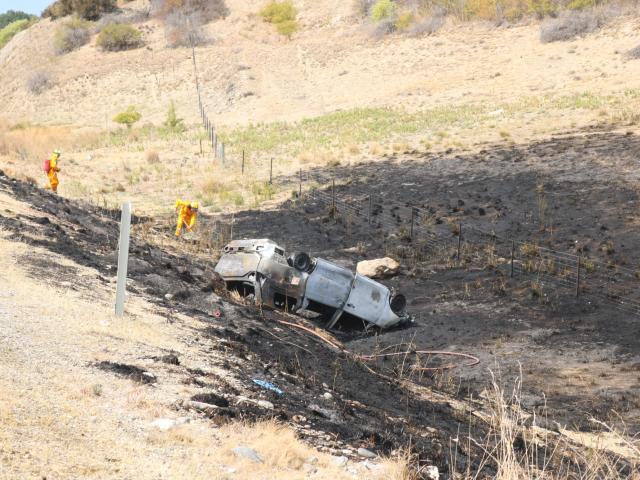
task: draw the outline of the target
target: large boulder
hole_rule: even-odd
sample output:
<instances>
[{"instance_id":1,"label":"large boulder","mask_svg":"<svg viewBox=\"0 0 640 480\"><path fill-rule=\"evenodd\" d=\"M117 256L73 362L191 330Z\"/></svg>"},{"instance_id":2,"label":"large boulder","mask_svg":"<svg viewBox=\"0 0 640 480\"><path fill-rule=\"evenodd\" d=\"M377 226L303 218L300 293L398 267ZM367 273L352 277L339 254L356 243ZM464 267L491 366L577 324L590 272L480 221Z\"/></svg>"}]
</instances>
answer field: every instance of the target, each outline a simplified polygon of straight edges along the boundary
<instances>
[{"instance_id":1,"label":"large boulder","mask_svg":"<svg viewBox=\"0 0 640 480\"><path fill-rule=\"evenodd\" d=\"M400 264L395 260L385 256L384 258L361 261L357 264L357 273L370 278L375 279L387 278L395 275L399 272Z\"/></svg>"}]
</instances>

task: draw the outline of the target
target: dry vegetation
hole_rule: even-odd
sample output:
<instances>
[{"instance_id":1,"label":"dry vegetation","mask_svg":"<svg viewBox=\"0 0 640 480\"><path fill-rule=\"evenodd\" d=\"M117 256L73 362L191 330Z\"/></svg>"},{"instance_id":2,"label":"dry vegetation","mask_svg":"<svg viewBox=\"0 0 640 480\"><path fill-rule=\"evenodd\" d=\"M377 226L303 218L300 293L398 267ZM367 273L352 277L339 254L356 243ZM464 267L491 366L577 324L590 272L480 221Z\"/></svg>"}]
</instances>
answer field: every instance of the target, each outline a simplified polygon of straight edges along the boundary
<instances>
[{"instance_id":1,"label":"dry vegetation","mask_svg":"<svg viewBox=\"0 0 640 480\"><path fill-rule=\"evenodd\" d=\"M169 381L154 389L142 387L129 380L119 379L91 367L94 362L158 355L168 351L179 352L184 361L198 363L198 353L179 340L191 321L179 314L172 323L153 313L153 307L132 294L128 300L126 317L118 318L112 315L112 290L95 284L96 273L45 251L11 242L0 235L0 258L5 274L0 280L0 309L3 313L0 331L4 339L0 348L4 360L0 368L0 390L14 393L0 397L0 475L12 478L31 476L59 478L147 478L194 479L225 478L226 474L241 479L265 478L294 479L304 474L305 464L318 471L317 478L345 479L354 477L333 462L332 457L303 444L287 426L267 421L256 424L235 423L219 428L197 417L168 429L158 427L156 420L177 417L170 403L180 394L188 392L189 387ZM35 279L25 269L25 256L50 258L58 267L77 268L88 290L65 283L54 286ZM402 459L382 463L368 478L401 479L406 467ZM258 464L235 455L232 450L239 446L254 448L264 461ZM27 207L0 196L3 205L12 211L37 215ZM33 291L40 291L38 304L31 301Z\"/></svg>"}]
</instances>

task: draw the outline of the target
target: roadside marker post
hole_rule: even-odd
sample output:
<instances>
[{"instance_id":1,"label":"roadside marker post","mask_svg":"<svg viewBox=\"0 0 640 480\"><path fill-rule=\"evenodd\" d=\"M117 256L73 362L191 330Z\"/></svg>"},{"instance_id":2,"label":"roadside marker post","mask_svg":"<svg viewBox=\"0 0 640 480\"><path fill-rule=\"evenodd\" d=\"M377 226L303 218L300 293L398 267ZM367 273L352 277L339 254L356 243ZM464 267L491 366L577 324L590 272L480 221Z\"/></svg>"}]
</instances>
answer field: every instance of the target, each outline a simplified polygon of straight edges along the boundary
<instances>
[{"instance_id":1,"label":"roadside marker post","mask_svg":"<svg viewBox=\"0 0 640 480\"><path fill-rule=\"evenodd\" d=\"M131 203L127 202L122 205L121 221L118 254L117 281L115 311L115 315L121 317L124 313L124 305L126 293L126 284L130 236L131 214Z\"/></svg>"}]
</instances>

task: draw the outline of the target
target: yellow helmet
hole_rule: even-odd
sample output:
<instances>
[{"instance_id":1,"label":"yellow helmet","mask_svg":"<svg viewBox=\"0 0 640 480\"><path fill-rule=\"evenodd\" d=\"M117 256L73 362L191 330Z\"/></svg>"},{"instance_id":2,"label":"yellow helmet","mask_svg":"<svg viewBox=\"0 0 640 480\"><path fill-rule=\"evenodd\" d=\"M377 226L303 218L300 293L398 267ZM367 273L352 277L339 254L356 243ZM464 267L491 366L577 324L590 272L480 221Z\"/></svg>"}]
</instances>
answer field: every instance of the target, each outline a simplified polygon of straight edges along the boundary
<instances>
[{"instance_id":1,"label":"yellow helmet","mask_svg":"<svg viewBox=\"0 0 640 480\"><path fill-rule=\"evenodd\" d=\"M192 202L191 204L191 208L196 209L200 208L199 207L199 203L197 202Z\"/></svg>"},{"instance_id":2,"label":"yellow helmet","mask_svg":"<svg viewBox=\"0 0 640 480\"><path fill-rule=\"evenodd\" d=\"M55 149L53 152L54 155L59 156L61 155L61 151L59 149Z\"/></svg>"}]
</instances>

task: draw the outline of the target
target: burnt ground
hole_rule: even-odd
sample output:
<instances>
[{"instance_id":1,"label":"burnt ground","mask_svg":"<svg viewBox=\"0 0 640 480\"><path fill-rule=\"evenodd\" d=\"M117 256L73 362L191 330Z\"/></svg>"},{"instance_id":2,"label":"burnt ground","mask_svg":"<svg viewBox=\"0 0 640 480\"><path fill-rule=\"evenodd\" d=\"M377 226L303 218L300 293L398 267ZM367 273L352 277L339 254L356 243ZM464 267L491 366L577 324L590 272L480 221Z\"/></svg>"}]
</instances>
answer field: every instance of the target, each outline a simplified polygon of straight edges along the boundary
<instances>
[{"instance_id":1,"label":"burnt ground","mask_svg":"<svg viewBox=\"0 0 640 480\"><path fill-rule=\"evenodd\" d=\"M174 242L168 227L163 241L147 243L149 219L136 219L129 267L130 291L150 299L169 322L177 310L201 321L202 327L191 332L189 343L199 346L203 358L238 377L241 386L183 366L185 382L202 387L203 395L191 400L210 399L219 415L244 419L271 415L298 425L299 432L322 448L365 447L384 454L408 445L426 463L435 463L443 473L449 471L450 439L469 429L469 417L446 398L482 397L494 371L508 390L513 378L523 374L522 405L570 428L592 430L591 415L625 427L631 434L640 431L640 317L632 310L610 300L623 298L604 295L597 274L606 267L607 281L633 295L637 260L635 227L638 198L635 187L640 139L632 135L593 132L566 136L528 145L488 147L481 153L391 156L373 165L356 165L309 173L309 180L326 185L336 177L337 214L330 214L330 194L304 195L269 210L240 212L234 216L234 236L272 238L291 250L304 250L354 268L358 260L390 254L403 261L400 274L383 282L405 293L415 321L410 327L382 332L339 325L334 335L350 350L361 353L409 342L417 348L467 352L480 357L481 365L417 378L399 364L364 365L303 332L273 322L284 315L230 302L213 283L213 256ZM0 175L0 188L40 212L41 216L16 215L0 208L0 226L16 239L59 253L80 264L97 269L97 280L107 283L115 276L118 213L93 206L78 204ZM572 254L581 253L595 265L586 275L577 300L571 274L525 266L539 258L517 246L515 276L511 278L508 259L512 239ZM34 255L24 259L36 276L50 275L74 286L74 271ZM244 396L268 400L276 406L273 411L233 400ZM118 365L87 366L141 379L137 372ZM256 386L252 379L270 380L285 392L282 396ZM410 207L419 207L413 239L407 237ZM482 452L460 451L458 467L464 468L466 457L481 459ZM462 222L461 261L456 258L457 237L454 225ZM406 387L406 379L428 386L433 393ZM482 424L472 423L472 436L482 438L486 433ZM476 232L473 227L509 239L506 243ZM369 194L374 198L371 222L368 217ZM330 401L322 397L327 390L334 396ZM214 220L202 218L203 228ZM486 238L494 239L489 253ZM221 317L211 316L219 308Z\"/></svg>"},{"instance_id":2,"label":"burnt ground","mask_svg":"<svg viewBox=\"0 0 640 480\"><path fill-rule=\"evenodd\" d=\"M442 472L449 472L450 441L462 429L481 439L487 434L482 422L469 420L468 412L451 404L444 395L417 391L388 376L393 367L373 369L302 331L275 322L280 319L293 320L281 312L261 312L255 307L231 302L217 293L211 256L175 254L175 249L188 249L191 245L170 240L171 229L167 235L168 246L162 249L141 240L143 219L136 219L130 252L128 291L147 298L168 321L177 323L175 313L179 312L199 321L201 326L185 333L184 339L204 363L228 372L233 381L216 374L185 366L170 352L159 352L157 364L166 366L173 376L177 370L183 375L182 382L200 388L203 393L176 401L176 408L193 408L210 417L216 423L230 418L243 419L275 417L291 424L303 437L320 448L339 455L363 447L385 456L402 449L410 449L423 464L437 465ZM0 227L10 238L60 254L77 264L95 268L97 281L112 286L116 268L117 212L70 201L26 183L10 179L0 172L0 191L28 204L37 215L18 213L7 208L0 208ZM35 252L19 258L33 276L78 290L91 299L90 282L79 278L73 266L61 265L44 255ZM152 374L128 363L116 361L87 364L87 368L97 368L139 383L145 388L162 384L164 371L161 367ZM479 449L459 442L457 468L465 469L469 458L476 464L484 457ZM254 379L271 382L284 392L280 394L255 385ZM490 478L495 472L490 462L483 472ZM259 400L271 402L273 407L260 406Z\"/></svg>"},{"instance_id":3,"label":"burnt ground","mask_svg":"<svg viewBox=\"0 0 640 480\"><path fill-rule=\"evenodd\" d=\"M304 250L354 268L357 261L389 254L403 261L401 274L383 282L405 293L416 322L411 328L376 334L364 334L345 329L341 336L350 349L361 352L409 341L419 348L469 352L481 358L483 365L430 379L432 386L456 391L481 393L491 379L490 368L508 385L522 370L523 384L522 402L528 409L545 409L549 417L563 425L582 430L592 429L591 416L604 419L635 433L640 432L640 318L635 304L640 286L636 273L640 260L638 233L640 138L631 134L593 131L574 133L527 145L493 146L474 154L417 154L390 156L375 164L349 165L310 173L308 178L326 191L291 200L273 211L248 211L234 217L235 236L271 238L291 250ZM543 254L527 252L527 243L561 252L550 256L547 265ZM462 224L462 262L456 260L457 238L455 225ZM576 258L582 254L580 296L576 298ZM419 207L413 240L409 238L411 207ZM331 180L336 179L337 214L331 215ZM511 278L509 262L512 240L516 243L515 275ZM369 195L373 206L369 224Z\"/></svg>"}]
</instances>

